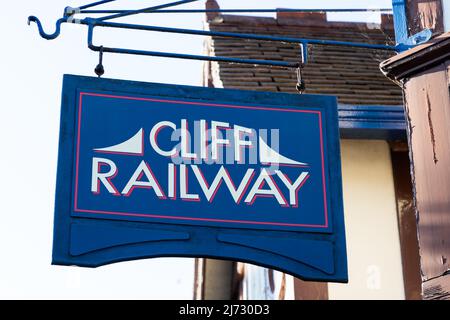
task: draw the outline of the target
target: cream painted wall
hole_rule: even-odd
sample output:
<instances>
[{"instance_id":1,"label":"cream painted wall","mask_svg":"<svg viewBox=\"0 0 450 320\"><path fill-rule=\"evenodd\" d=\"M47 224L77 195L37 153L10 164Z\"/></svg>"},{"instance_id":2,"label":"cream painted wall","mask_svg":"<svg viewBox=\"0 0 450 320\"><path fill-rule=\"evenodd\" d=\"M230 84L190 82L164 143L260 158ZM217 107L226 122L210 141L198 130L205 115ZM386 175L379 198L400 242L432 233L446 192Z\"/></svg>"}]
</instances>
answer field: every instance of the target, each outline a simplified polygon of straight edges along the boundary
<instances>
[{"instance_id":1,"label":"cream painted wall","mask_svg":"<svg viewBox=\"0 0 450 320\"><path fill-rule=\"evenodd\" d=\"M349 284L328 284L329 299L405 299L404 292L396 206L389 146L386 141L366 140L341 140L342 169L343 173L344 209L346 228L349 280ZM269 284L267 274L267 269L252 265L246 264L244 287L245 297L249 299L277 299L281 282L281 273L275 272L275 293L270 293L268 289ZM226 287L223 282L224 278L220 270L219 261L215 260L205 274L214 280L211 287L207 291L209 295L218 293L220 288ZM293 280L292 276L286 276L286 301L294 298ZM217 274L209 274L208 270Z\"/></svg>"},{"instance_id":2,"label":"cream painted wall","mask_svg":"<svg viewBox=\"0 0 450 320\"><path fill-rule=\"evenodd\" d=\"M389 146L386 141L364 140L342 140L341 145L345 217L349 276L349 284L329 284L329 299L405 299L401 260L393 177Z\"/></svg>"}]
</instances>

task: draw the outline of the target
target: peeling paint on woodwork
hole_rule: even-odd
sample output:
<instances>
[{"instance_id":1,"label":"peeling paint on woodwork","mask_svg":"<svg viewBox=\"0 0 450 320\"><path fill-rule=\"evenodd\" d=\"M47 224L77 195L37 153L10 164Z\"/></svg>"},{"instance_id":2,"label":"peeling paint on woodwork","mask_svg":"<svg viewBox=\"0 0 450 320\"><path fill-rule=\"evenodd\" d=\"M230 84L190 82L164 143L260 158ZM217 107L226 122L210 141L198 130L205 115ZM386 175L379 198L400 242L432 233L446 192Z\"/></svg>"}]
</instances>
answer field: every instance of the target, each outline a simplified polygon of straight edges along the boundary
<instances>
[{"instance_id":1,"label":"peeling paint on woodwork","mask_svg":"<svg viewBox=\"0 0 450 320\"><path fill-rule=\"evenodd\" d=\"M432 111L430 99L428 92L427 92L426 96L427 114L428 118L428 122L430 133L432 147L433 155L433 160L435 164L438 162L437 156L436 153L436 144L434 131L432 119L431 114L431 109Z\"/></svg>"},{"instance_id":2,"label":"peeling paint on woodwork","mask_svg":"<svg viewBox=\"0 0 450 320\"><path fill-rule=\"evenodd\" d=\"M450 279L449 270L442 275L437 277L436 277L424 282L422 285L423 289L423 296L424 300L450 300Z\"/></svg>"},{"instance_id":3,"label":"peeling paint on woodwork","mask_svg":"<svg viewBox=\"0 0 450 320\"><path fill-rule=\"evenodd\" d=\"M450 293L443 289L444 288L440 285L436 285L425 289L424 292L424 299L427 300L446 300L450 298Z\"/></svg>"},{"instance_id":4,"label":"peeling paint on woodwork","mask_svg":"<svg viewBox=\"0 0 450 320\"><path fill-rule=\"evenodd\" d=\"M413 205L415 209L415 214L417 226L419 225L420 219L420 213L418 209L418 204L416 183L415 170L414 155L412 146L409 149L410 168L410 172L412 187L413 201ZM412 142L413 138L413 131L415 126L412 123L412 119L410 115L410 111L408 101L411 101L408 96L408 90L406 90L406 84L409 80L405 79L402 84L403 84L402 88L404 93L404 97L405 103L404 102L405 110L405 116L407 119L407 137L408 145L411 146L414 144ZM422 255L419 256L420 262L420 275L423 280L425 280L426 276L422 268ZM417 228L418 249L421 253L421 244L420 237L419 228Z\"/></svg>"},{"instance_id":5,"label":"peeling paint on woodwork","mask_svg":"<svg viewBox=\"0 0 450 320\"><path fill-rule=\"evenodd\" d=\"M425 44L382 63L381 67L389 77L405 84L403 88L405 93L408 136L410 152L414 199L419 230L418 240L421 263L422 286L423 298L427 300L450 300L449 230L448 214L449 210L448 191L450 187L448 165L449 159L447 146L449 142L448 127L448 112L450 105L448 93L450 81L450 62L449 58L450 34L446 33ZM430 23L430 27L435 27L434 34L439 32L437 16L442 16L442 10L435 10L438 6L440 0L408 0L408 16L413 18L409 20L409 26L420 27L420 22ZM414 20L418 13L422 13L423 21ZM412 129L415 124L414 135Z\"/></svg>"},{"instance_id":6,"label":"peeling paint on woodwork","mask_svg":"<svg viewBox=\"0 0 450 320\"><path fill-rule=\"evenodd\" d=\"M417 225L419 222L419 215L417 203L416 190L415 174L414 161L413 148L409 148L410 170L410 174L412 182L413 204L415 208L416 218ZM413 131L414 127L412 124L412 120L410 116L409 106L408 104L408 100L406 97L407 91L403 91L405 92L405 116L407 119L407 135L408 145L412 147L412 143ZM418 235L418 240L419 238L419 233Z\"/></svg>"},{"instance_id":7,"label":"peeling paint on woodwork","mask_svg":"<svg viewBox=\"0 0 450 320\"><path fill-rule=\"evenodd\" d=\"M444 32L444 28L442 8L441 0L408 0L407 6L408 10L408 27L410 34L414 34L421 31L426 28L432 29L433 34L438 34Z\"/></svg>"}]
</instances>

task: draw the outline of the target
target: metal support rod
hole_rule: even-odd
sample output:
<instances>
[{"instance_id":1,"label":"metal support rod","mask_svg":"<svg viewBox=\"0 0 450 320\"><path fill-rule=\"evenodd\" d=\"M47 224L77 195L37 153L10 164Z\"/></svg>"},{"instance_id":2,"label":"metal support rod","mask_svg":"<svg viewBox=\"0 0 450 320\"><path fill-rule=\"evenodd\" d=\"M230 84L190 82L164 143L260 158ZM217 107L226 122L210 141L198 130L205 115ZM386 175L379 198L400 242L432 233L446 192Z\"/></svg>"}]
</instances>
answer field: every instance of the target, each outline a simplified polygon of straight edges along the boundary
<instances>
[{"instance_id":1,"label":"metal support rod","mask_svg":"<svg viewBox=\"0 0 450 320\"><path fill-rule=\"evenodd\" d=\"M186 29L112 22L106 20L114 19L144 13L152 13L175 12L179 13L206 12L227 12L227 9L223 10L216 9L208 10L199 10L195 9L181 10L175 9L163 10L167 8L192 2L199 0L183 0L137 10L84 10L88 8L106 3L116 1L114 0L104 0L85 5L58 20L56 24L56 29L54 33L48 34L43 30L42 25L38 18L30 15L28 22L35 22L42 37L49 40L54 39L60 34L62 23L73 23L82 24L88 26L88 45L91 50L103 52L175 58L209 61L215 61L246 64L272 66L290 68L296 68L301 67L307 62L308 54L308 45L323 45L344 46L358 48L401 51L400 45L392 46L379 44L363 43L342 41L285 37L244 33L239 33ZM301 58L298 62L294 62L267 60L245 59L233 57L223 57L185 54L139 50L98 46L93 44L93 33L95 27L117 28L122 29L136 30L182 34L239 39L270 41L286 43L295 43L300 45L300 54ZM391 9L228 9L228 12L317 12L339 12L382 11ZM82 7L84 12L117 12L119 13L99 18L95 18L73 19L73 15L81 12ZM405 0L393 0L404 2Z\"/></svg>"},{"instance_id":2,"label":"metal support rod","mask_svg":"<svg viewBox=\"0 0 450 320\"><path fill-rule=\"evenodd\" d=\"M148 31L163 32L182 34L187 34L207 36L212 36L227 37L241 39L247 39L292 43L326 45L346 46L362 48L386 50L399 51L398 46L392 46L376 44L360 43L330 40L310 39L282 37L262 35L222 32L217 32L197 30L151 26L140 25L99 21L98 19L88 18L75 21L79 24L116 28ZM34 16L30 16L27 23L34 22L37 24L40 35L44 38L49 40L54 39L59 36L62 23L68 23L68 18L59 19L56 24L56 31L52 34L48 34L43 30L42 25L38 18Z\"/></svg>"},{"instance_id":3,"label":"metal support rod","mask_svg":"<svg viewBox=\"0 0 450 320\"><path fill-rule=\"evenodd\" d=\"M288 68L297 68L299 65L299 63L295 63L280 61L266 60L246 59L234 58L230 57L210 56L194 55L173 53L163 52L149 51L129 49L117 48L112 48L100 46L93 45L93 32L95 25L91 24L88 27L88 47L92 50L97 52L101 51L105 52L123 54L150 56L195 60L223 62L243 64L260 65L281 67Z\"/></svg>"},{"instance_id":4,"label":"metal support rod","mask_svg":"<svg viewBox=\"0 0 450 320\"><path fill-rule=\"evenodd\" d=\"M287 13L310 12L375 12L390 12L394 11L390 8L382 8L378 9L166 9L143 12L141 13ZM133 10L81 10L80 13L85 14L117 14L131 11Z\"/></svg>"},{"instance_id":5,"label":"metal support rod","mask_svg":"<svg viewBox=\"0 0 450 320\"><path fill-rule=\"evenodd\" d=\"M406 4L405 0L392 0L393 9L394 27L396 43L398 44L405 43L408 37L408 31L406 11Z\"/></svg>"},{"instance_id":6,"label":"metal support rod","mask_svg":"<svg viewBox=\"0 0 450 320\"><path fill-rule=\"evenodd\" d=\"M142 13L150 12L165 8L176 6L193 2L197 1L199 0L180 0L182 1L178 1L160 5L137 10L132 10L99 18L99 20L104 21L134 15Z\"/></svg>"},{"instance_id":7,"label":"metal support rod","mask_svg":"<svg viewBox=\"0 0 450 320\"><path fill-rule=\"evenodd\" d=\"M34 16L29 16L28 19L28 25L32 24L31 23L31 22L35 22L38 28L39 33L41 37L47 40L51 40L55 39L60 35L61 29L61 25L62 23L66 23L68 22L68 18L66 17L58 19L56 23L55 32L51 34L47 33L43 30L42 24L38 18Z\"/></svg>"},{"instance_id":8,"label":"metal support rod","mask_svg":"<svg viewBox=\"0 0 450 320\"><path fill-rule=\"evenodd\" d=\"M260 35L240 33L235 33L211 31L196 30L153 26L138 25L112 22L105 22L92 19L88 19L88 24L93 24L94 26L116 28L136 30L150 31L197 35L208 36L226 37L252 40L275 41L279 42L292 43L324 45L346 46L353 47L375 49L388 50L397 51L395 46L382 45L378 44L358 43L342 41L331 40L309 39L299 38L281 37L265 35ZM81 20L86 21L87 19Z\"/></svg>"}]
</instances>

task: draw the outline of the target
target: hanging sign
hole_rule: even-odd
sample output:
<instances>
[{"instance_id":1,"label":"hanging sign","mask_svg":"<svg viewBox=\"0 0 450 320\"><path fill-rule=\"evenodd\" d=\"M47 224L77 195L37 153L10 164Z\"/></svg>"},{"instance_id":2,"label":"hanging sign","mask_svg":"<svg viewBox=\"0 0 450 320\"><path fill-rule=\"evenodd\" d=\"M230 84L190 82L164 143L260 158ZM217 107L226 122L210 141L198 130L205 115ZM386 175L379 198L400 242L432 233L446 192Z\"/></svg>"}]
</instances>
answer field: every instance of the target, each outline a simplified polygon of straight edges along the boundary
<instances>
[{"instance_id":1,"label":"hanging sign","mask_svg":"<svg viewBox=\"0 0 450 320\"><path fill-rule=\"evenodd\" d=\"M148 257L171 256L210 257L239 260L276 268L306 279L346 282L347 278L337 111L336 98L327 96L278 94L120 81L67 75L64 79L56 202L53 264L93 267L114 262Z\"/></svg>"}]
</instances>

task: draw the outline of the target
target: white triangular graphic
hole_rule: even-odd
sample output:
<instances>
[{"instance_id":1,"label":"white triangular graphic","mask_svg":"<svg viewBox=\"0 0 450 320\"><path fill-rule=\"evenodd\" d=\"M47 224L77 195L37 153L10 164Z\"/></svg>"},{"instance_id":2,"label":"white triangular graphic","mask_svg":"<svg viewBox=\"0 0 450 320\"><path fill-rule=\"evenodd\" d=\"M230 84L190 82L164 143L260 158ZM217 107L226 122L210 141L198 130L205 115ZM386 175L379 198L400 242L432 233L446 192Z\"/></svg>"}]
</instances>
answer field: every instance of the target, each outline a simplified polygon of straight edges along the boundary
<instances>
[{"instance_id":1,"label":"white triangular graphic","mask_svg":"<svg viewBox=\"0 0 450 320\"><path fill-rule=\"evenodd\" d=\"M259 153L260 161L261 163L278 164L295 165L299 165L306 166L309 164L296 161L293 160L283 156L268 146L264 140L260 136L259 139Z\"/></svg>"},{"instance_id":2,"label":"white triangular graphic","mask_svg":"<svg viewBox=\"0 0 450 320\"><path fill-rule=\"evenodd\" d=\"M127 140L119 144L103 148L93 149L97 152L112 153L117 153L141 155L143 154L143 129L141 128L134 136Z\"/></svg>"}]
</instances>

